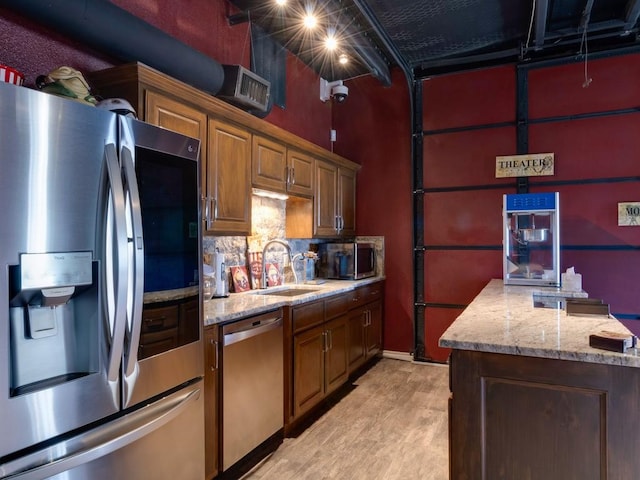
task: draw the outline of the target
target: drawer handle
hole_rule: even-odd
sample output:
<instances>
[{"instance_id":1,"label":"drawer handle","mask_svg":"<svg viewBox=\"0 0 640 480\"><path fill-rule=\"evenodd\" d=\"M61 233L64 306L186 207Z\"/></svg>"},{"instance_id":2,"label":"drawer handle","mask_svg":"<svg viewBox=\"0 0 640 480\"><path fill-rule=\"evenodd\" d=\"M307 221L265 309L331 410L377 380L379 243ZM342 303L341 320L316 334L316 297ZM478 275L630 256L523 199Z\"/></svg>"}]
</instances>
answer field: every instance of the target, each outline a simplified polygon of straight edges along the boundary
<instances>
[{"instance_id":1,"label":"drawer handle","mask_svg":"<svg viewBox=\"0 0 640 480\"><path fill-rule=\"evenodd\" d=\"M165 316L161 316L159 317L145 318L144 321L145 325L150 328L160 328L164 326L165 321L167 317Z\"/></svg>"},{"instance_id":2,"label":"drawer handle","mask_svg":"<svg viewBox=\"0 0 640 480\"><path fill-rule=\"evenodd\" d=\"M212 339L210 341L210 347L213 351L215 354L214 359L215 357L214 364L210 365L210 370L215 372L218 368L219 364L219 360L218 355L219 355L218 350L218 342Z\"/></svg>"}]
</instances>

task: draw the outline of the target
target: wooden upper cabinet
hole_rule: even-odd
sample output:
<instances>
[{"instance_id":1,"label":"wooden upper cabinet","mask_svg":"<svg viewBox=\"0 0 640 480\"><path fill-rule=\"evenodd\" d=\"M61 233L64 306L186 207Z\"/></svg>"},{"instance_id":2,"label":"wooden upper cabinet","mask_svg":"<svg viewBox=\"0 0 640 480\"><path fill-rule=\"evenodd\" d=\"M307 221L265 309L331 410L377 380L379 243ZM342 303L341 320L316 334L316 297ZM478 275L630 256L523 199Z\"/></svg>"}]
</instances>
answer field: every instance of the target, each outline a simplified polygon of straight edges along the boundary
<instances>
[{"instance_id":1,"label":"wooden upper cabinet","mask_svg":"<svg viewBox=\"0 0 640 480\"><path fill-rule=\"evenodd\" d=\"M315 177L314 218L314 237L346 237L355 235L355 213L356 171L346 168L340 167L328 162L316 161Z\"/></svg>"},{"instance_id":2,"label":"wooden upper cabinet","mask_svg":"<svg viewBox=\"0 0 640 480\"><path fill-rule=\"evenodd\" d=\"M314 159L310 156L294 150L290 150L282 143L257 135L253 135L252 148L252 186L280 193L284 193L309 197L313 197L313 187Z\"/></svg>"},{"instance_id":3,"label":"wooden upper cabinet","mask_svg":"<svg viewBox=\"0 0 640 480\"><path fill-rule=\"evenodd\" d=\"M287 203L287 222L305 227L294 231L301 238L313 237L335 238L355 235L355 176L358 165L204 92L140 63L131 63L95 72L87 72L87 77L97 94L105 98L114 97L127 99L137 110L139 119L201 140L202 197L207 200L203 207L204 233L215 235L251 235L251 185L292 196ZM289 217L295 217L295 222L289 222Z\"/></svg>"},{"instance_id":4,"label":"wooden upper cabinet","mask_svg":"<svg viewBox=\"0 0 640 480\"><path fill-rule=\"evenodd\" d=\"M287 155L286 146L282 144L266 138L257 135L253 135L252 148L252 183L254 187L261 188L281 193L286 192L286 185L288 180Z\"/></svg>"},{"instance_id":5,"label":"wooden upper cabinet","mask_svg":"<svg viewBox=\"0 0 640 480\"><path fill-rule=\"evenodd\" d=\"M355 236L356 232L356 171L349 169L340 167L338 171L338 204L339 226L339 234L342 236Z\"/></svg>"},{"instance_id":6,"label":"wooden upper cabinet","mask_svg":"<svg viewBox=\"0 0 640 480\"><path fill-rule=\"evenodd\" d=\"M320 161L316 161L316 168L315 183L316 183L313 212L314 216L313 234L317 237L335 237L337 234L337 202L338 168L333 164Z\"/></svg>"},{"instance_id":7,"label":"wooden upper cabinet","mask_svg":"<svg viewBox=\"0 0 640 480\"><path fill-rule=\"evenodd\" d=\"M287 151L287 164L289 171L289 179L287 188L289 193L307 197L312 197L314 193L314 183L315 159L307 154L291 149Z\"/></svg>"},{"instance_id":8,"label":"wooden upper cabinet","mask_svg":"<svg viewBox=\"0 0 640 480\"><path fill-rule=\"evenodd\" d=\"M251 231L251 139L250 133L241 128L215 120L209 119L208 153L209 152L206 192L206 230L210 232L240 235L249 235Z\"/></svg>"},{"instance_id":9,"label":"wooden upper cabinet","mask_svg":"<svg viewBox=\"0 0 640 480\"><path fill-rule=\"evenodd\" d=\"M152 91L146 91L145 118L147 122L202 140L200 154L202 186L204 231L219 234L251 234L251 202L250 179L251 153L251 134L245 130L208 117L206 113L190 106Z\"/></svg>"},{"instance_id":10,"label":"wooden upper cabinet","mask_svg":"<svg viewBox=\"0 0 640 480\"><path fill-rule=\"evenodd\" d=\"M199 110L195 109L183 103L156 92L148 90L146 93L144 118L146 122L195 138L198 138L201 142L201 158L206 158L207 119L207 114Z\"/></svg>"}]
</instances>

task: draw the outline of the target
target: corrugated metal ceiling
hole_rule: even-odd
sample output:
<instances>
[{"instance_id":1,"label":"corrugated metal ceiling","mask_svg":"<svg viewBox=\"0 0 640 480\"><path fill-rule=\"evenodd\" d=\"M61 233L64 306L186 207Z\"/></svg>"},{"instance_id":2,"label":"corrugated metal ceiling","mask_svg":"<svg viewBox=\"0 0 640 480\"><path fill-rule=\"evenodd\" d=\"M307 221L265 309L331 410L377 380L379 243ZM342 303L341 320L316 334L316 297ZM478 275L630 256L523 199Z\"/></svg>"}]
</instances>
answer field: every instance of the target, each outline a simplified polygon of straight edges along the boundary
<instances>
[{"instance_id":1,"label":"corrugated metal ceiling","mask_svg":"<svg viewBox=\"0 0 640 480\"><path fill-rule=\"evenodd\" d=\"M345 38L344 49L356 60L347 68L337 67L330 57L319 53L318 43L294 28L294 16L279 10L276 15L271 1L245 0L232 0L232 4L249 13L250 19L264 28L286 47L327 79L347 78L371 73L385 83L389 80L385 68L399 65L417 78L492 65L523 62L540 59L581 55L585 52L606 51L638 45L638 17L640 13L640 0L352 0L300 1L289 0L288 11L311 9L322 12L325 26L336 26Z\"/></svg>"}]
</instances>

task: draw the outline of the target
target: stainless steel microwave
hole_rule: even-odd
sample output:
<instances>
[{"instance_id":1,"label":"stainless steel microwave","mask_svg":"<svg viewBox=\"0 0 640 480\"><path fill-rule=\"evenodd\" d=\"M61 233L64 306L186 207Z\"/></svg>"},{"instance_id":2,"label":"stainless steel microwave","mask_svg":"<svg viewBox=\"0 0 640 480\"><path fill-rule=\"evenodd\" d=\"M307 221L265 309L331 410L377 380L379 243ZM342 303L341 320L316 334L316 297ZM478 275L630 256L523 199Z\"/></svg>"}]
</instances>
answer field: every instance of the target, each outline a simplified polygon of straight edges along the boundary
<instances>
[{"instance_id":1,"label":"stainless steel microwave","mask_svg":"<svg viewBox=\"0 0 640 480\"><path fill-rule=\"evenodd\" d=\"M374 244L361 242L351 242L349 243L332 243L322 244L320 248L321 255L320 274L326 278L337 279L348 279L353 280L376 276L376 253Z\"/></svg>"}]
</instances>

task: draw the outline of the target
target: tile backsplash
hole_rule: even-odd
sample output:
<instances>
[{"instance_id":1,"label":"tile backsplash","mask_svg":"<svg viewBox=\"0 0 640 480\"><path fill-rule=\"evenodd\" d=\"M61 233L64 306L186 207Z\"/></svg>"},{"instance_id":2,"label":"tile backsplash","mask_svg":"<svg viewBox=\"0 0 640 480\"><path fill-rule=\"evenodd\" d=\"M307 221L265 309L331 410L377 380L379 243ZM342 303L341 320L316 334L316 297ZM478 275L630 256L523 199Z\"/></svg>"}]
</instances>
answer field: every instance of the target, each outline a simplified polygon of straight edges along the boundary
<instances>
[{"instance_id":1,"label":"tile backsplash","mask_svg":"<svg viewBox=\"0 0 640 480\"><path fill-rule=\"evenodd\" d=\"M286 201L282 200L252 196L252 233L251 237L239 236L203 236L203 256L205 263L211 265L211 256L217 250L224 253L227 274L231 266L248 266L249 262L248 256L250 252L262 252L263 247L269 240L282 239L287 241L294 255L312 250L311 245L325 242L325 240L315 239L293 239L285 237ZM356 237L357 241L366 241L375 243L378 261L378 275L384 275L384 237L376 236ZM303 263L296 261L294 266L299 279L303 278ZM281 261L283 249L278 253L278 246L274 245L272 255L275 261ZM285 282L293 282L293 276L286 267Z\"/></svg>"}]
</instances>

